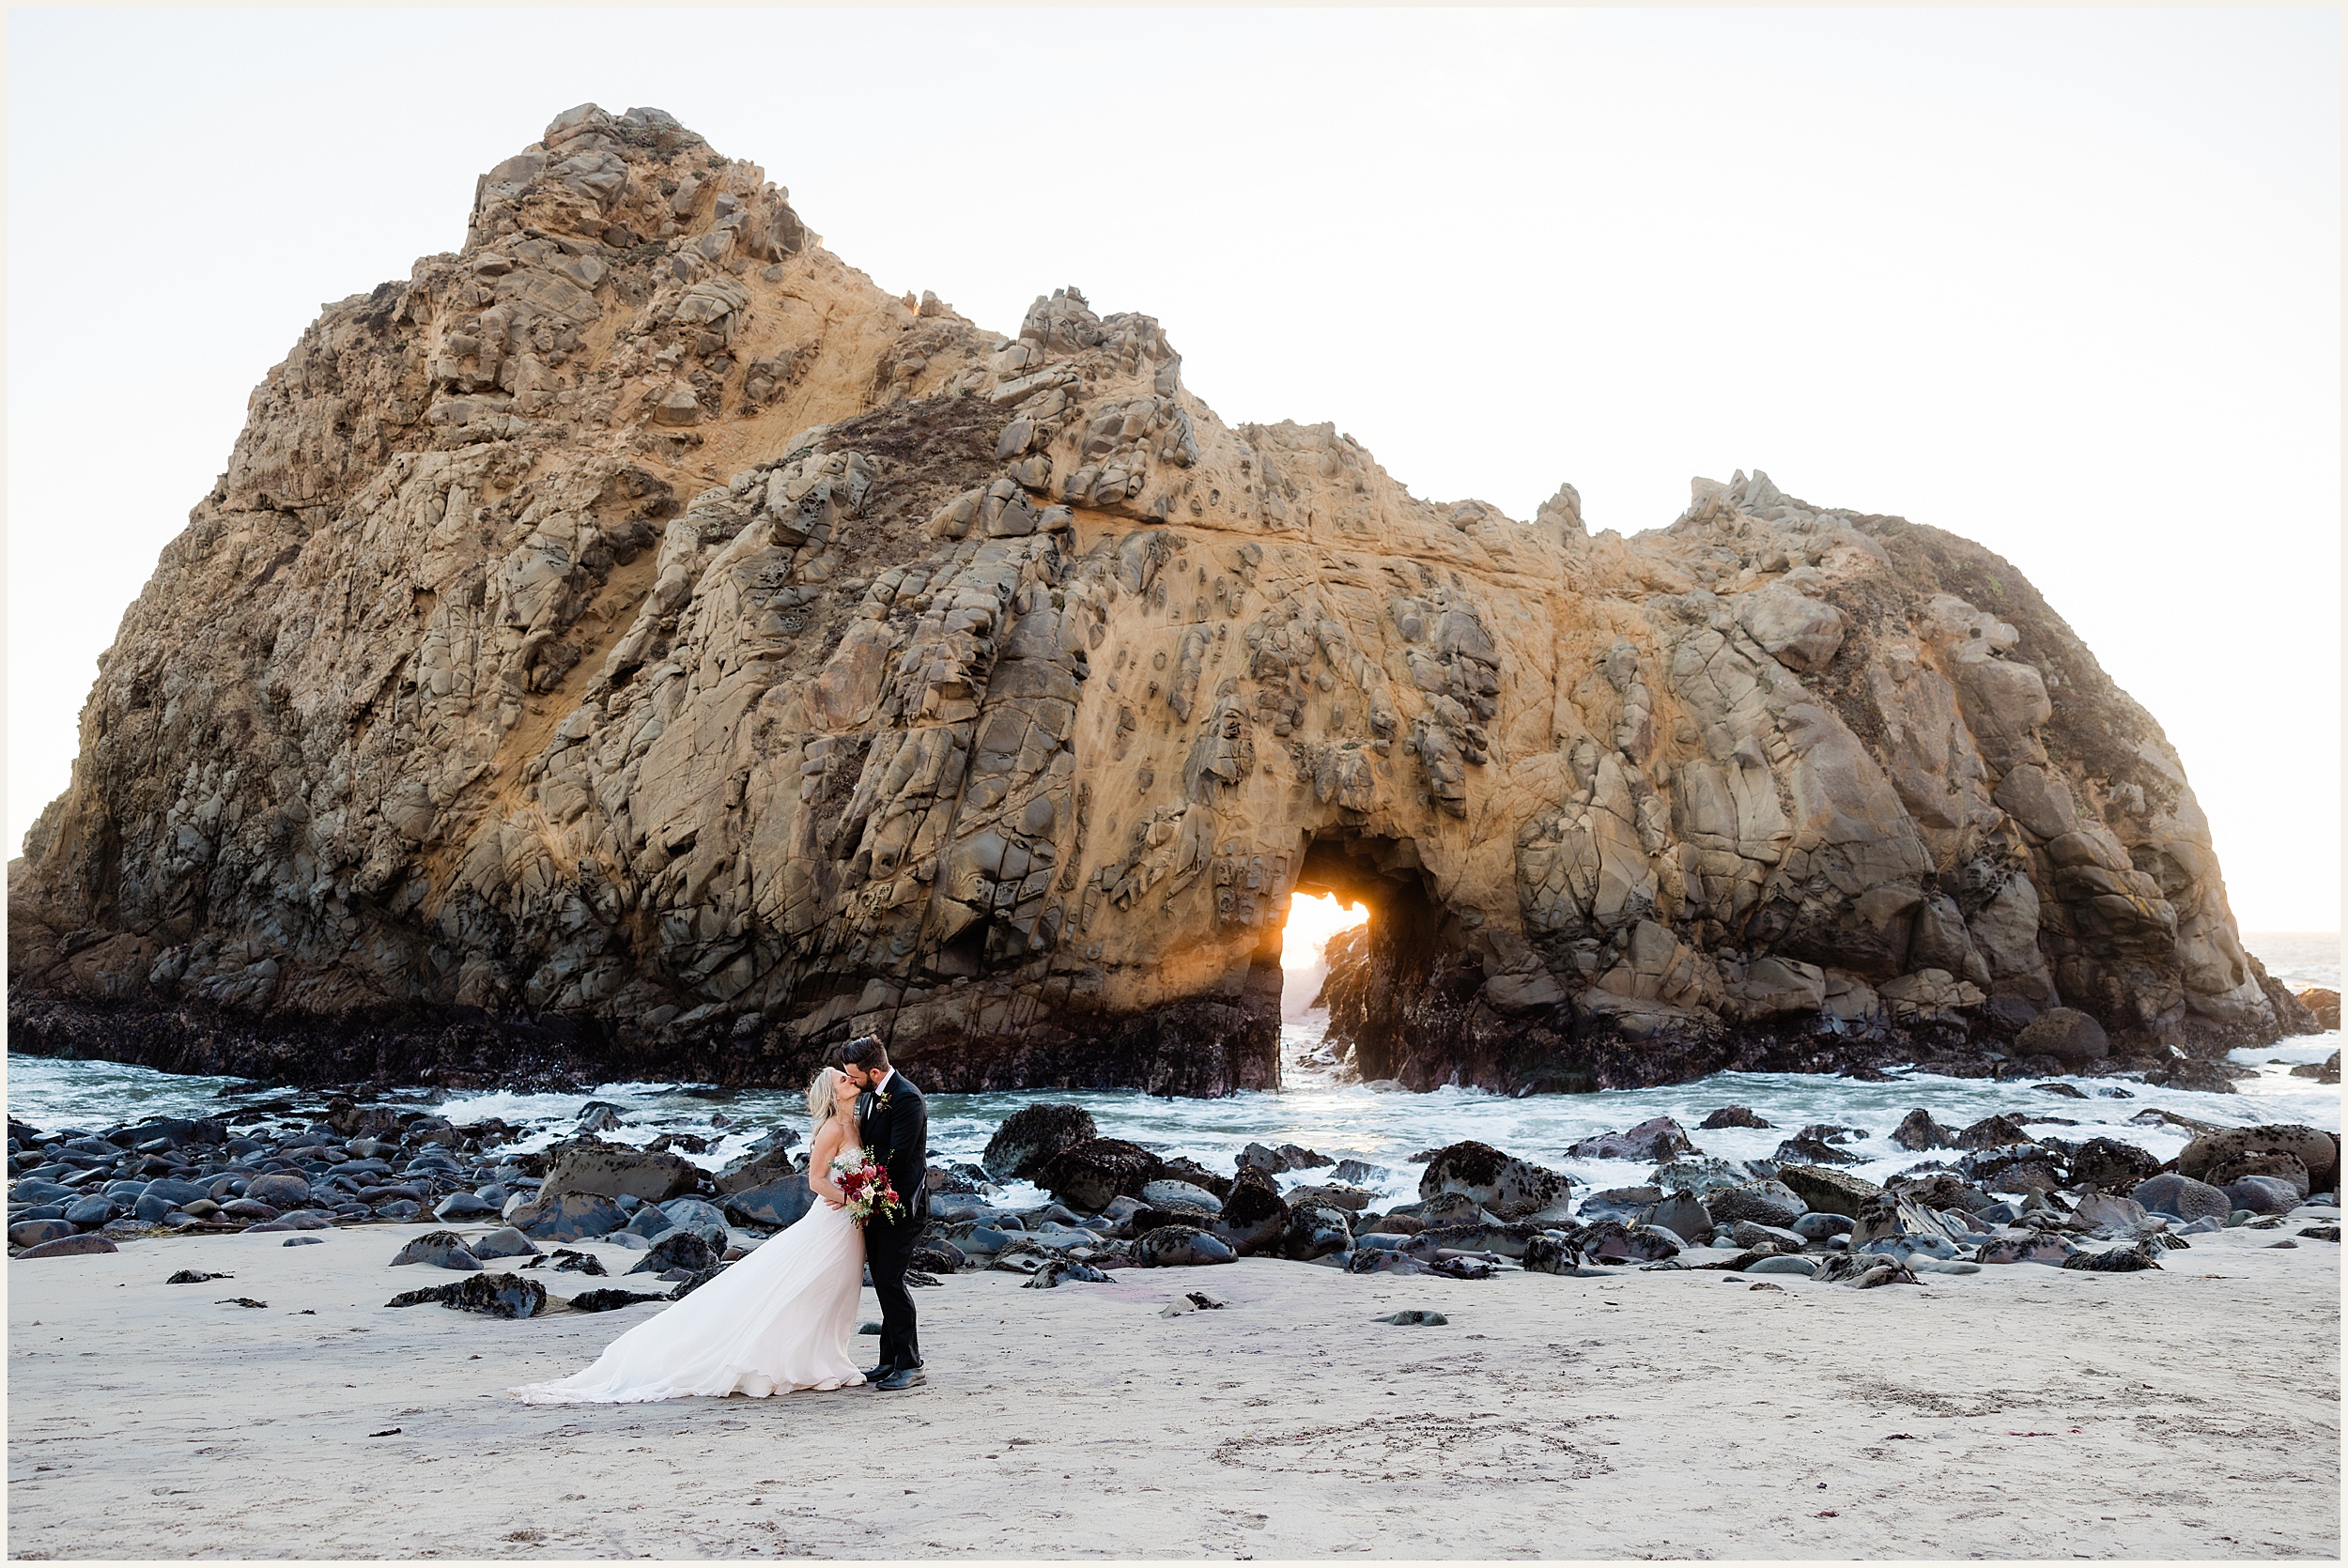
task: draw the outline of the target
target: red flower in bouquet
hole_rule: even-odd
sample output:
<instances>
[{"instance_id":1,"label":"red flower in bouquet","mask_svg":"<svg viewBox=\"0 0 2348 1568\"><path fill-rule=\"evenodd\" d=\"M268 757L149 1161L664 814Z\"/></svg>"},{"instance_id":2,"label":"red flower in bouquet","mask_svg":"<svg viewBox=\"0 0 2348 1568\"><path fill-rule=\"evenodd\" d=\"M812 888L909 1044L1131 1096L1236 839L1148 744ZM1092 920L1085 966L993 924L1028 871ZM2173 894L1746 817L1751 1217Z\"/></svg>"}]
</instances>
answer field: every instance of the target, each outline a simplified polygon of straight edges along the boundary
<instances>
[{"instance_id":1,"label":"red flower in bouquet","mask_svg":"<svg viewBox=\"0 0 2348 1568\"><path fill-rule=\"evenodd\" d=\"M885 1222L895 1222L903 1217L903 1207L885 1166L878 1161L872 1148L862 1150L861 1163L849 1167L843 1160L835 1166L836 1179L845 1200L845 1207L853 1221L861 1226L876 1215Z\"/></svg>"}]
</instances>

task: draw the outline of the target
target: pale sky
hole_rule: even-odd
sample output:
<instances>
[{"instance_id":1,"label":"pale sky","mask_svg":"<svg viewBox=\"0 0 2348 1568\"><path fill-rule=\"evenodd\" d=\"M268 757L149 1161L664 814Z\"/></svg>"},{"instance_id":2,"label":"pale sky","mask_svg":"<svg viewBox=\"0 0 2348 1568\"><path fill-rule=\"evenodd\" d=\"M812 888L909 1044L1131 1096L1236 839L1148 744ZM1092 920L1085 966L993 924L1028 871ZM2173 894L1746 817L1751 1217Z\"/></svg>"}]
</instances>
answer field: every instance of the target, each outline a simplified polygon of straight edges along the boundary
<instances>
[{"instance_id":1,"label":"pale sky","mask_svg":"<svg viewBox=\"0 0 2348 1568\"><path fill-rule=\"evenodd\" d=\"M666 108L727 154L761 162L835 252L893 291L930 289L984 326L1012 331L1034 295L1076 283L1099 310L1147 310L1185 355L1185 380L1228 421L1334 421L1423 497L1485 499L1522 518L1569 479L1594 529L1662 527L1686 504L1689 477L1758 469L1811 502L1898 514L1981 540L2020 567L2167 730L2201 795L2245 930L2340 928L2340 38L2332 11L11 11L8 23L8 845L66 782L97 653L227 456L250 392L318 310L459 244L475 178L575 102Z\"/></svg>"}]
</instances>

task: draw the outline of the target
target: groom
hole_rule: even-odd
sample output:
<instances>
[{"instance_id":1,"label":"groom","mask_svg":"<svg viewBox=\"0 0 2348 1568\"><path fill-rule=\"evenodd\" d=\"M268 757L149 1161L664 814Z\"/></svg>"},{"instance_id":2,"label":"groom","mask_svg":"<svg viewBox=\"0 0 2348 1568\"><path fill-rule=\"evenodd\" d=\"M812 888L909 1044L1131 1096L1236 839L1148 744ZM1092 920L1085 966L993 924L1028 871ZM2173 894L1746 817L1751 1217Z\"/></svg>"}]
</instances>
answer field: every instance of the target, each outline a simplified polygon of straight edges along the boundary
<instances>
[{"instance_id":1,"label":"groom","mask_svg":"<svg viewBox=\"0 0 2348 1568\"><path fill-rule=\"evenodd\" d=\"M868 1382L884 1391L900 1391L926 1382L917 1339L915 1308L904 1282L910 1255L928 1215L926 1108L921 1093L891 1068L883 1042L874 1035L850 1040L841 1053L841 1068L861 1091L857 1114L862 1140L887 1170L900 1203L902 1216L892 1222L874 1216L864 1227L866 1257L883 1316L879 1364L865 1375Z\"/></svg>"}]
</instances>

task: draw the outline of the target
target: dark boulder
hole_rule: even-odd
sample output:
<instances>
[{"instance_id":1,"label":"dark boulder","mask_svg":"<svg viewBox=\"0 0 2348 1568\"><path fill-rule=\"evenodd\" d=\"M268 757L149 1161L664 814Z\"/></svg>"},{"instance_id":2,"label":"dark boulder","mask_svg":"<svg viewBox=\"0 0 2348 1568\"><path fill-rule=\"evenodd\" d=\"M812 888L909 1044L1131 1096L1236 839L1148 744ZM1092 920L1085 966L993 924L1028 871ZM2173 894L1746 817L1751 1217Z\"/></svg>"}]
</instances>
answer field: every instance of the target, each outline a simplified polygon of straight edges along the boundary
<instances>
[{"instance_id":1,"label":"dark boulder","mask_svg":"<svg viewBox=\"0 0 2348 1568\"><path fill-rule=\"evenodd\" d=\"M2148 1211L2188 1222L2208 1216L2222 1220L2231 1215L2233 1206L2224 1191L2175 1172L2154 1176L2131 1189L2127 1195Z\"/></svg>"},{"instance_id":2,"label":"dark boulder","mask_svg":"<svg viewBox=\"0 0 2348 1568\"><path fill-rule=\"evenodd\" d=\"M1366 1212L1377 1195L1359 1189L1331 1184L1299 1184L1289 1189L1284 1195L1292 1207L1301 1202L1317 1202L1352 1213Z\"/></svg>"},{"instance_id":3,"label":"dark boulder","mask_svg":"<svg viewBox=\"0 0 2348 1568\"><path fill-rule=\"evenodd\" d=\"M1700 1130L1712 1130L1739 1128L1769 1129L1773 1126L1748 1106L1733 1105L1714 1110L1699 1125Z\"/></svg>"},{"instance_id":4,"label":"dark boulder","mask_svg":"<svg viewBox=\"0 0 2348 1568\"><path fill-rule=\"evenodd\" d=\"M1029 1178L1063 1151L1099 1139L1098 1128L1089 1113L1076 1104L1048 1103L1024 1107L1000 1124L981 1154L980 1164L990 1177L998 1183Z\"/></svg>"},{"instance_id":5,"label":"dark boulder","mask_svg":"<svg viewBox=\"0 0 2348 1568\"><path fill-rule=\"evenodd\" d=\"M1805 1135L1799 1135L1781 1142L1771 1157L1779 1161L1811 1165L1835 1165L1863 1163L1863 1157L1846 1151L1820 1139Z\"/></svg>"},{"instance_id":6,"label":"dark boulder","mask_svg":"<svg viewBox=\"0 0 2348 1568\"><path fill-rule=\"evenodd\" d=\"M514 1274L485 1271L450 1284L406 1292L393 1298L386 1305L402 1307L437 1302L452 1309L513 1319L528 1318L545 1310L548 1293L536 1281Z\"/></svg>"},{"instance_id":7,"label":"dark boulder","mask_svg":"<svg viewBox=\"0 0 2348 1568\"><path fill-rule=\"evenodd\" d=\"M2017 1145L1971 1150L1958 1163L1959 1174L1992 1192L2020 1193L2051 1191L2066 1184L2059 1151L2046 1145L2028 1142Z\"/></svg>"},{"instance_id":8,"label":"dark boulder","mask_svg":"<svg viewBox=\"0 0 2348 1568\"><path fill-rule=\"evenodd\" d=\"M8 1232L8 1244L13 1247L29 1248L77 1234L71 1222L59 1219L39 1219L23 1221L10 1225Z\"/></svg>"},{"instance_id":9,"label":"dark boulder","mask_svg":"<svg viewBox=\"0 0 2348 1568\"><path fill-rule=\"evenodd\" d=\"M1173 1204L1163 1207L1146 1207L1133 1212L1123 1223L1123 1234L1129 1238L1137 1237L1151 1230L1167 1225L1181 1225L1205 1229L1213 1227L1220 1217L1219 1207L1212 1208L1189 1205Z\"/></svg>"},{"instance_id":10,"label":"dark boulder","mask_svg":"<svg viewBox=\"0 0 2348 1568\"><path fill-rule=\"evenodd\" d=\"M1704 1203L1692 1193L1681 1190L1650 1206L1637 1215L1637 1222L1644 1226L1663 1228L1690 1244L1701 1245L1707 1241L1716 1222Z\"/></svg>"},{"instance_id":11,"label":"dark boulder","mask_svg":"<svg viewBox=\"0 0 2348 1568\"><path fill-rule=\"evenodd\" d=\"M1345 1210L1320 1201L1309 1200L1289 1205L1288 1222L1282 1243L1287 1256L1293 1260L1305 1261L1349 1250L1352 1244L1350 1214Z\"/></svg>"},{"instance_id":12,"label":"dark boulder","mask_svg":"<svg viewBox=\"0 0 2348 1568\"><path fill-rule=\"evenodd\" d=\"M1571 1276L1582 1272L1583 1254L1570 1239L1555 1232L1540 1232L1527 1240L1521 1261L1522 1267L1528 1271Z\"/></svg>"},{"instance_id":13,"label":"dark boulder","mask_svg":"<svg viewBox=\"0 0 2348 1568\"><path fill-rule=\"evenodd\" d=\"M2032 1231L2020 1236L2000 1237L1979 1245L1974 1259L1981 1264L2005 1264L2027 1263L2060 1265L2079 1250L2066 1237L2053 1232Z\"/></svg>"},{"instance_id":14,"label":"dark boulder","mask_svg":"<svg viewBox=\"0 0 2348 1568\"><path fill-rule=\"evenodd\" d=\"M720 1263L677 1283L667 1298L672 1300L680 1300L722 1273L734 1265L727 1263Z\"/></svg>"},{"instance_id":15,"label":"dark boulder","mask_svg":"<svg viewBox=\"0 0 2348 1568\"><path fill-rule=\"evenodd\" d=\"M2130 1272L2159 1268L2160 1265L2145 1252L2134 1246L2101 1252L2076 1252L2058 1266L2066 1270L2106 1272Z\"/></svg>"},{"instance_id":16,"label":"dark boulder","mask_svg":"<svg viewBox=\"0 0 2348 1568\"><path fill-rule=\"evenodd\" d=\"M1602 1221L1589 1226L1575 1239L1584 1258L1596 1262L1657 1262L1675 1257L1681 1249L1667 1237L1654 1231L1631 1228L1614 1221Z\"/></svg>"},{"instance_id":17,"label":"dark boulder","mask_svg":"<svg viewBox=\"0 0 2348 1568\"><path fill-rule=\"evenodd\" d=\"M732 1193L722 1200L725 1217L739 1224L780 1229L795 1223L812 1208L817 1199L804 1173L795 1173L770 1184Z\"/></svg>"},{"instance_id":18,"label":"dark boulder","mask_svg":"<svg viewBox=\"0 0 2348 1568\"><path fill-rule=\"evenodd\" d=\"M1422 1176L1419 1189L1422 1199L1430 1200L1446 1193L1462 1194L1499 1219L1527 1219L1553 1207L1561 1207L1569 1196L1571 1181L1562 1173L1534 1165L1479 1142L1462 1141L1435 1151Z\"/></svg>"},{"instance_id":19,"label":"dark boulder","mask_svg":"<svg viewBox=\"0 0 2348 1568\"><path fill-rule=\"evenodd\" d=\"M791 1152L799 1136L793 1129L777 1128L765 1135L723 1168L713 1180L716 1191L721 1195L747 1191L783 1179L799 1168Z\"/></svg>"},{"instance_id":20,"label":"dark boulder","mask_svg":"<svg viewBox=\"0 0 2348 1568\"><path fill-rule=\"evenodd\" d=\"M1058 1199L1088 1213L1103 1210L1119 1195L1138 1197L1146 1184L1159 1176L1163 1165L1155 1155L1129 1142L1097 1137L1061 1148L1034 1171L1031 1179Z\"/></svg>"},{"instance_id":21,"label":"dark boulder","mask_svg":"<svg viewBox=\"0 0 2348 1568\"><path fill-rule=\"evenodd\" d=\"M248 1234L290 1231L310 1231L332 1228L336 1222L336 1216L329 1211L314 1208L293 1210L248 1227Z\"/></svg>"},{"instance_id":22,"label":"dark boulder","mask_svg":"<svg viewBox=\"0 0 2348 1568\"><path fill-rule=\"evenodd\" d=\"M1243 1257L1280 1251L1290 1223L1290 1210L1268 1175L1255 1166L1241 1166L1229 1196L1225 1199L1218 1217L1209 1229Z\"/></svg>"},{"instance_id":23,"label":"dark boulder","mask_svg":"<svg viewBox=\"0 0 2348 1568\"><path fill-rule=\"evenodd\" d=\"M1645 1185L1606 1190L1586 1194L1577 1206L1576 1218L1585 1222L1609 1219L1630 1221L1664 1200L1665 1193L1659 1185Z\"/></svg>"},{"instance_id":24,"label":"dark boulder","mask_svg":"<svg viewBox=\"0 0 2348 1568\"><path fill-rule=\"evenodd\" d=\"M302 1207L309 1202L312 1194L308 1182L301 1176L287 1173L272 1173L255 1176L248 1181L244 1194L245 1199L270 1206L281 1211Z\"/></svg>"},{"instance_id":25,"label":"dark boulder","mask_svg":"<svg viewBox=\"0 0 2348 1568\"><path fill-rule=\"evenodd\" d=\"M499 1216L500 1207L471 1191L458 1191L441 1200L433 1209L433 1217L445 1222L456 1222L488 1220Z\"/></svg>"},{"instance_id":26,"label":"dark boulder","mask_svg":"<svg viewBox=\"0 0 2348 1568\"><path fill-rule=\"evenodd\" d=\"M2295 1155L2279 1152L2255 1152L2232 1157L2211 1165L2204 1172L2201 1179L2214 1186L2230 1189L2234 1183L2248 1177L2265 1177L2281 1181L2294 1189L2294 1202L2305 1200L2310 1193L2310 1175L2302 1161Z\"/></svg>"},{"instance_id":27,"label":"dark boulder","mask_svg":"<svg viewBox=\"0 0 2348 1568\"><path fill-rule=\"evenodd\" d=\"M2059 1007L2050 1008L2022 1029L2015 1038L2016 1053L2020 1056L2047 1055L2068 1066L2104 1060L2109 1053L2109 1038L2098 1022L2090 1015L2073 1008Z\"/></svg>"},{"instance_id":28,"label":"dark boulder","mask_svg":"<svg viewBox=\"0 0 2348 1568\"><path fill-rule=\"evenodd\" d=\"M1030 1274L1022 1288L1038 1289L1055 1288L1064 1283L1109 1283L1109 1276L1099 1269L1074 1258L1055 1258L1046 1261Z\"/></svg>"},{"instance_id":29,"label":"dark boulder","mask_svg":"<svg viewBox=\"0 0 2348 1568\"><path fill-rule=\"evenodd\" d=\"M625 1226L627 1216L610 1197L579 1191L549 1196L543 1191L537 1197L507 1217L512 1226L535 1238L558 1241L589 1239L605 1236Z\"/></svg>"},{"instance_id":30,"label":"dark boulder","mask_svg":"<svg viewBox=\"0 0 2348 1568\"><path fill-rule=\"evenodd\" d=\"M1861 1205L1882 1191L1877 1184L1838 1170L1813 1165L1787 1165L1780 1171L1777 1179L1794 1192L1809 1210L1846 1214L1857 1219Z\"/></svg>"},{"instance_id":31,"label":"dark boulder","mask_svg":"<svg viewBox=\"0 0 2348 1568\"><path fill-rule=\"evenodd\" d=\"M1910 1111L1890 1136L1891 1141L1901 1148L1915 1151L1958 1146L1958 1134L1938 1123L1926 1109L1920 1107Z\"/></svg>"},{"instance_id":32,"label":"dark boulder","mask_svg":"<svg viewBox=\"0 0 2348 1568\"><path fill-rule=\"evenodd\" d=\"M1682 1127L1669 1116L1659 1116L1645 1121L1618 1133L1603 1133L1575 1143L1567 1149L1568 1157L1588 1159L1621 1159L1657 1162L1696 1150Z\"/></svg>"},{"instance_id":33,"label":"dark boulder","mask_svg":"<svg viewBox=\"0 0 2348 1568\"><path fill-rule=\"evenodd\" d=\"M541 1255L540 1249L517 1229L509 1225L474 1239L467 1245L475 1257L482 1259Z\"/></svg>"},{"instance_id":34,"label":"dark boulder","mask_svg":"<svg viewBox=\"0 0 2348 1568\"><path fill-rule=\"evenodd\" d=\"M165 1177L148 1181L143 1195L162 1200L174 1208L184 1208L191 1204L209 1199L211 1194L208 1187L193 1181Z\"/></svg>"},{"instance_id":35,"label":"dark boulder","mask_svg":"<svg viewBox=\"0 0 2348 1568\"><path fill-rule=\"evenodd\" d=\"M1800 1194L1781 1181L1773 1179L1708 1191L1702 1200L1716 1223L1733 1223L1740 1219L1778 1226L1790 1226L1811 1207Z\"/></svg>"},{"instance_id":36,"label":"dark boulder","mask_svg":"<svg viewBox=\"0 0 2348 1568\"><path fill-rule=\"evenodd\" d=\"M665 1302L672 1299L670 1293L644 1294L615 1287L605 1287L583 1292L569 1299L565 1305L573 1312L601 1313L646 1302Z\"/></svg>"},{"instance_id":37,"label":"dark boulder","mask_svg":"<svg viewBox=\"0 0 2348 1568\"><path fill-rule=\"evenodd\" d=\"M2193 1138L2177 1157L2176 1169L2182 1175L2206 1180L2209 1171L2234 1158L2254 1153L2286 1153L2297 1159L2309 1174L2312 1191L2337 1191L2338 1144L2331 1135L2309 1126L2294 1124L2268 1124L2251 1127L2211 1130Z\"/></svg>"},{"instance_id":38,"label":"dark boulder","mask_svg":"<svg viewBox=\"0 0 2348 1568\"><path fill-rule=\"evenodd\" d=\"M959 1271L967 1266L968 1260L964 1252L951 1241L939 1237L928 1236L917 1242L908 1258L908 1268L932 1274L950 1274Z\"/></svg>"},{"instance_id":39,"label":"dark boulder","mask_svg":"<svg viewBox=\"0 0 2348 1568\"><path fill-rule=\"evenodd\" d=\"M1974 1150L2030 1142L2030 1135L2024 1124L2011 1115L1996 1115L1969 1125L1956 1135L1956 1146L1962 1149Z\"/></svg>"},{"instance_id":40,"label":"dark boulder","mask_svg":"<svg viewBox=\"0 0 2348 1568\"><path fill-rule=\"evenodd\" d=\"M1134 1261L1140 1267L1195 1266L1230 1262L1235 1255L1231 1248L1212 1235L1190 1226L1171 1225L1153 1229L1133 1241Z\"/></svg>"},{"instance_id":41,"label":"dark boulder","mask_svg":"<svg viewBox=\"0 0 2348 1568\"><path fill-rule=\"evenodd\" d=\"M2147 1151L2133 1144L2100 1136L2086 1140L2071 1154L2068 1172L2073 1184L2090 1184L2109 1191L2124 1191L2157 1173L2158 1161Z\"/></svg>"},{"instance_id":42,"label":"dark boulder","mask_svg":"<svg viewBox=\"0 0 2348 1568\"><path fill-rule=\"evenodd\" d=\"M679 1227L669 1232L653 1244L628 1273L664 1273L672 1268L682 1268L689 1274L707 1268L722 1259L721 1250L712 1248L704 1238L694 1231Z\"/></svg>"},{"instance_id":43,"label":"dark boulder","mask_svg":"<svg viewBox=\"0 0 2348 1568\"><path fill-rule=\"evenodd\" d=\"M2234 1210L2246 1209L2263 1216L2276 1216L2286 1214L2302 1201L2304 1195L2294 1184L2279 1177L2264 1176L2245 1176L2228 1184L2222 1189Z\"/></svg>"},{"instance_id":44,"label":"dark boulder","mask_svg":"<svg viewBox=\"0 0 2348 1568\"><path fill-rule=\"evenodd\" d=\"M65 1206L62 1219L78 1227L94 1227L104 1224L119 1212L119 1207L112 1198L100 1193L79 1198Z\"/></svg>"},{"instance_id":45,"label":"dark boulder","mask_svg":"<svg viewBox=\"0 0 2348 1568\"><path fill-rule=\"evenodd\" d=\"M119 1250L114 1241L103 1237L92 1235L71 1235L41 1242L16 1254L18 1261L116 1253Z\"/></svg>"},{"instance_id":46,"label":"dark boulder","mask_svg":"<svg viewBox=\"0 0 2348 1568\"><path fill-rule=\"evenodd\" d=\"M422 1263L455 1270L476 1271L484 1267L479 1257L471 1252L464 1239L454 1232L444 1230L428 1233L409 1241L391 1260L392 1267Z\"/></svg>"},{"instance_id":47,"label":"dark boulder","mask_svg":"<svg viewBox=\"0 0 2348 1568\"><path fill-rule=\"evenodd\" d=\"M660 1203L693 1191L703 1181L701 1169L680 1154L637 1148L587 1136L549 1148L548 1169L538 1194L541 1202L571 1192L614 1199L627 1195L647 1203Z\"/></svg>"}]
</instances>

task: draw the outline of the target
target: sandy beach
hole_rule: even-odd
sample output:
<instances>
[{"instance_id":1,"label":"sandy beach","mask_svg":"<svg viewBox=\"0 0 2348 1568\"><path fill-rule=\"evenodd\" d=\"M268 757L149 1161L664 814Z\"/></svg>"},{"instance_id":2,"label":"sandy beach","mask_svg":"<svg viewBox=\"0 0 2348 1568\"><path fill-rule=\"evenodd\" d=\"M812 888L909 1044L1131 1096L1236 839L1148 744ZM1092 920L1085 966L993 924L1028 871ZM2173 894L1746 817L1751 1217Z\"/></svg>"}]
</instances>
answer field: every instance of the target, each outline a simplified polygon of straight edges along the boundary
<instances>
[{"instance_id":1,"label":"sandy beach","mask_svg":"<svg viewBox=\"0 0 2348 1568\"><path fill-rule=\"evenodd\" d=\"M1781 1277L1777 1289L1699 1270L1575 1279L1509 1271L1486 1282L1360 1276L1280 1261L1119 1273L1115 1284L1029 1290L1007 1271L957 1275L919 1293L927 1388L597 1407L528 1407L502 1391L575 1369L655 1307L506 1321L429 1306L387 1309L392 1295L456 1276L387 1259L425 1226L359 1226L301 1247L271 1234L133 1240L118 1253L9 1265L8 1552L13 1557L989 1557L2336 1558L2340 1553L2340 1248L2294 1235L2286 1228L2201 1237L2156 1272L2108 1276L2023 1264L1864 1292ZM534 1270L555 1295L636 1282ZM1158 1309L1194 1288L1228 1305L1167 1318ZM1410 1307L1446 1314L1442 1328L1375 1321ZM586 1243L618 1277L641 1253ZM233 1273L233 1281L166 1285L180 1268Z\"/></svg>"}]
</instances>

